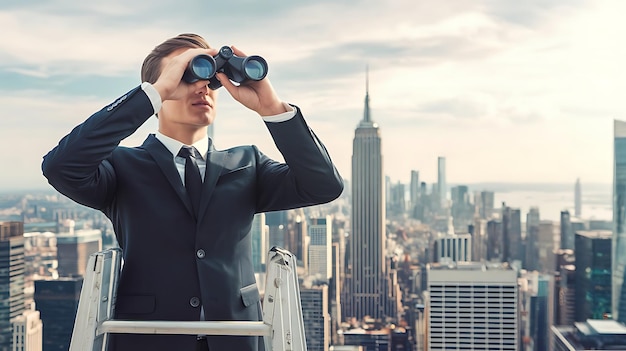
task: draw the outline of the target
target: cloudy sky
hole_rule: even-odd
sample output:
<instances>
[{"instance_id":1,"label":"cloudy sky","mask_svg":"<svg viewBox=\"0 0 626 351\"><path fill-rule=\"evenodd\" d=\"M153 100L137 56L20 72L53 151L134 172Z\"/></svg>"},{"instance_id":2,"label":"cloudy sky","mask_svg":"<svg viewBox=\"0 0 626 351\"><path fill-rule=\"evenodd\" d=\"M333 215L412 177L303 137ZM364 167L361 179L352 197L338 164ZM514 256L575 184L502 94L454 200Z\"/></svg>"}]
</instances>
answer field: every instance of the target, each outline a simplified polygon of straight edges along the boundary
<instances>
[{"instance_id":1,"label":"cloudy sky","mask_svg":"<svg viewBox=\"0 0 626 351\"><path fill-rule=\"evenodd\" d=\"M446 156L448 183L503 182L548 182L573 183L578 176L585 183L611 183L613 119L626 119L626 106L621 99L626 90L625 1L616 0L388 0L254 1L158 0L134 2L117 0L104 2L60 0L3 0L0 11L0 190L47 186L40 172L41 158L68 130L139 83L139 69L144 56L162 40L187 31L204 35L213 46L236 45L249 54L263 55L270 65L269 78L282 99L300 106L307 120L326 145L342 176L350 179L353 131L362 117L366 87L366 67L369 67L369 91L372 116L381 129L385 172L394 181L408 182L411 169L419 170L422 180L435 182L437 157ZM259 117L234 102L222 88L215 130L217 148L254 143L269 155L281 159ZM154 117L122 144L138 145L157 127Z\"/></svg>"}]
</instances>

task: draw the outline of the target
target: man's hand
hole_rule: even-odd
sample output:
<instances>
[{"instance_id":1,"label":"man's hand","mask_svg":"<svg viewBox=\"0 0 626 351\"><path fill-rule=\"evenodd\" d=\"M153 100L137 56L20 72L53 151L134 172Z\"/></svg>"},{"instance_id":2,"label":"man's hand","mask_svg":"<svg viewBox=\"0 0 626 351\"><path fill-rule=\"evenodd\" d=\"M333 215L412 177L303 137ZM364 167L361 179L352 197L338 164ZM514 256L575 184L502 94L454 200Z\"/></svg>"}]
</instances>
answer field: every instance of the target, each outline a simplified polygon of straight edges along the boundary
<instances>
[{"instance_id":1,"label":"man's hand","mask_svg":"<svg viewBox=\"0 0 626 351\"><path fill-rule=\"evenodd\" d=\"M261 116L269 116L287 112L282 102L278 97L271 84L268 78L266 77L260 81L246 81L238 86L232 83L224 73L217 73L216 75L220 82L235 100L250 109L256 112ZM235 55L243 57L248 56L233 45L232 49Z\"/></svg>"},{"instance_id":2,"label":"man's hand","mask_svg":"<svg viewBox=\"0 0 626 351\"><path fill-rule=\"evenodd\" d=\"M162 69L161 73L157 81L153 84L154 88L158 91L161 97L162 101L169 100L175 100L184 96L187 92L187 88L188 84L182 81L182 77L190 61L197 55L204 54L214 56L218 53L218 49L209 49L196 48L192 49L179 49L180 53L175 56L170 56L163 58L161 65Z\"/></svg>"}]
</instances>

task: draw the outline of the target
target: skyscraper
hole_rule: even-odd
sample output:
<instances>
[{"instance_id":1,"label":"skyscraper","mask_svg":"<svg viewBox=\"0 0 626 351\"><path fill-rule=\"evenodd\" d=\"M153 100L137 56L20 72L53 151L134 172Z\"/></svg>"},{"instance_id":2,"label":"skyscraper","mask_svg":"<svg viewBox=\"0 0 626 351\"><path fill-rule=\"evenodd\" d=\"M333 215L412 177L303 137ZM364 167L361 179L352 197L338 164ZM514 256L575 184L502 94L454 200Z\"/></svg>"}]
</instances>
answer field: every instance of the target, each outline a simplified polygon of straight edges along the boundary
<instances>
[{"instance_id":1,"label":"skyscraper","mask_svg":"<svg viewBox=\"0 0 626 351\"><path fill-rule=\"evenodd\" d=\"M626 322L626 290L624 288L626 269L626 121L614 120L614 151L613 194L613 219L612 254L612 317L621 322Z\"/></svg>"},{"instance_id":2,"label":"skyscraper","mask_svg":"<svg viewBox=\"0 0 626 351\"><path fill-rule=\"evenodd\" d=\"M439 208L444 209L448 206L447 201L447 196L446 173L446 161L445 157L440 156L438 159L438 175L437 188L437 192L439 196Z\"/></svg>"},{"instance_id":3,"label":"skyscraper","mask_svg":"<svg viewBox=\"0 0 626 351\"><path fill-rule=\"evenodd\" d=\"M418 201L420 196L420 190L419 171L415 170L411 170L410 187L410 206L411 216L414 216L414 208L418 205Z\"/></svg>"},{"instance_id":4,"label":"skyscraper","mask_svg":"<svg viewBox=\"0 0 626 351\"><path fill-rule=\"evenodd\" d=\"M540 216L539 207L531 207L526 218L526 235L525 239L526 243L526 248L524 266L528 271L538 270L540 268L539 259L539 238Z\"/></svg>"},{"instance_id":5,"label":"skyscraper","mask_svg":"<svg viewBox=\"0 0 626 351\"><path fill-rule=\"evenodd\" d=\"M267 237L267 231L265 221L265 213L257 213L254 217L250 230L252 241L252 261L255 273L265 273L265 269L266 257L269 251Z\"/></svg>"},{"instance_id":6,"label":"skyscraper","mask_svg":"<svg viewBox=\"0 0 626 351\"><path fill-rule=\"evenodd\" d=\"M58 350L66 350L71 340L76 315L83 281L83 277L62 277L55 280L39 280L35 281L35 301L37 308L40 312L43 323L43 351Z\"/></svg>"},{"instance_id":7,"label":"skyscraper","mask_svg":"<svg viewBox=\"0 0 626 351\"><path fill-rule=\"evenodd\" d=\"M575 289L575 321L581 322L590 319L604 319L604 315L611 313L611 275L610 271L611 263L611 231L577 231L575 237L576 268L575 275L576 286Z\"/></svg>"},{"instance_id":8,"label":"skyscraper","mask_svg":"<svg viewBox=\"0 0 626 351\"><path fill-rule=\"evenodd\" d=\"M572 226L570 214L568 210L562 210L560 214L560 249L574 249L574 242L575 240L574 235L574 231Z\"/></svg>"},{"instance_id":9,"label":"skyscraper","mask_svg":"<svg viewBox=\"0 0 626 351\"><path fill-rule=\"evenodd\" d=\"M378 125L372 119L370 114L368 85L366 80L366 90L364 116L355 131L353 142L352 169L352 201L351 234L349 248L348 267L346 267L346 294L345 317L355 317L359 319L367 315L376 318L384 317L384 301L385 233L385 201L383 167L383 159L381 151L381 139Z\"/></svg>"},{"instance_id":10,"label":"skyscraper","mask_svg":"<svg viewBox=\"0 0 626 351\"><path fill-rule=\"evenodd\" d=\"M581 187L580 178L577 178L575 185L575 217L580 218L581 216L582 200Z\"/></svg>"},{"instance_id":11,"label":"skyscraper","mask_svg":"<svg viewBox=\"0 0 626 351\"><path fill-rule=\"evenodd\" d=\"M330 341L330 316L328 312L329 306L328 285L317 285L309 287L301 287L300 292L301 302L307 348L309 350L329 351Z\"/></svg>"},{"instance_id":12,"label":"skyscraper","mask_svg":"<svg viewBox=\"0 0 626 351\"><path fill-rule=\"evenodd\" d=\"M23 222L0 222L0 351L6 351L11 350L13 328L11 324L12 319L22 314L24 310L24 235L24 231Z\"/></svg>"},{"instance_id":13,"label":"skyscraper","mask_svg":"<svg viewBox=\"0 0 626 351\"><path fill-rule=\"evenodd\" d=\"M309 262L308 266L310 275L314 275L327 282L328 282L332 275L332 264L331 260L332 256L332 238L331 234L332 226L330 216L326 216L321 218L311 218L308 228L308 234L310 241L308 249L309 253L308 256Z\"/></svg>"}]
</instances>

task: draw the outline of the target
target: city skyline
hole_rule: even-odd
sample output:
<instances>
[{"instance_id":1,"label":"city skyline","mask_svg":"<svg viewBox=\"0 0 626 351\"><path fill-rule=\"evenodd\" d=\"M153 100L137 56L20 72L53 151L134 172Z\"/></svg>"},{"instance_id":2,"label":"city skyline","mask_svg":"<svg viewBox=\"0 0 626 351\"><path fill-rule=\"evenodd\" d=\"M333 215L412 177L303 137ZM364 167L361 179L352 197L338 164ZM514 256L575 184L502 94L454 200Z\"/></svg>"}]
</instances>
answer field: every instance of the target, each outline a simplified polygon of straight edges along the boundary
<instances>
[{"instance_id":1,"label":"city skyline","mask_svg":"<svg viewBox=\"0 0 626 351\"><path fill-rule=\"evenodd\" d=\"M235 44L249 54L260 54L269 61L269 76L281 98L301 107L308 122L324 142L343 177L350 179L351 134L361 118L366 64L369 68L372 115L381 127L386 175L408 184L411 170L420 170L420 178L432 184L437 178L437 156L447 158L447 183L506 182L571 182L580 176L582 183L611 184L611 121L626 115L618 96L626 83L622 66L626 53L617 40L626 29L619 17L626 4L616 1L497 2L448 0L434 4L403 0L391 4L372 1L297 3L230 3L208 4L197 1L172 2L160 0L145 4L82 4L55 1L12 2L0 4L0 18L7 35L0 39L0 85L3 126L0 139L0 164L11 164L11 171L0 174L1 188L45 187L46 183L40 172L41 159L71 128L139 83L139 67L147 52L164 39L182 32L197 32L206 36L212 45ZM240 144L256 144L271 157L281 159L259 117L234 103L225 91L221 92L215 129L216 144L220 149ZM136 145L157 128L153 117L123 144ZM25 145L21 158L14 157L14 148Z\"/></svg>"}]
</instances>

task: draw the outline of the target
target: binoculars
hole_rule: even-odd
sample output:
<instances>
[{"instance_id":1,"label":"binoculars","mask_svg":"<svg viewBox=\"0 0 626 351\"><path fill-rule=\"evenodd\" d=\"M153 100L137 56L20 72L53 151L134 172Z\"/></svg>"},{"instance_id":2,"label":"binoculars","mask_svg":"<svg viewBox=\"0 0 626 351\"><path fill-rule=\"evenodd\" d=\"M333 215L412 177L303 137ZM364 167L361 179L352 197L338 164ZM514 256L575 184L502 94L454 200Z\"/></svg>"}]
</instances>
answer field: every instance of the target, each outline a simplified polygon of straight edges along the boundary
<instances>
[{"instance_id":1,"label":"binoculars","mask_svg":"<svg viewBox=\"0 0 626 351\"><path fill-rule=\"evenodd\" d=\"M197 55L191 60L182 78L186 83L194 83L200 80L209 80L208 87L214 91L222 86L215 76L217 72L224 72L230 80L239 83L249 80L256 81L262 80L267 74L268 68L266 60L259 56L253 56L241 57L234 54L231 48L227 46L222 46L216 56L204 55Z\"/></svg>"}]
</instances>

